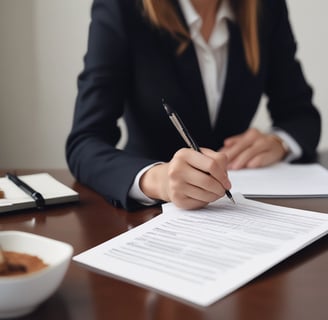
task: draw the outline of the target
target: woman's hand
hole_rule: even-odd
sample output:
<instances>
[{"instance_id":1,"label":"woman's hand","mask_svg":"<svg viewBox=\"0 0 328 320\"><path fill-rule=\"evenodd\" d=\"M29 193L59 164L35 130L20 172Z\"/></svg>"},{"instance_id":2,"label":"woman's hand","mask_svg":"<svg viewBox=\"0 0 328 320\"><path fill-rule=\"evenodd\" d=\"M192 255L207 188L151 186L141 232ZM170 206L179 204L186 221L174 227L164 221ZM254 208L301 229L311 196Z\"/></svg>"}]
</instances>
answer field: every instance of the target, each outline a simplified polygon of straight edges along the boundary
<instances>
[{"instance_id":1,"label":"woman's hand","mask_svg":"<svg viewBox=\"0 0 328 320\"><path fill-rule=\"evenodd\" d=\"M227 166L227 158L225 154L208 149L202 148L201 153L189 148L183 148L176 152L170 162L157 165L145 172L140 181L140 189L149 197L175 203L178 207L186 209L195 209L203 207L212 202L224 196L226 189L230 189L231 185L226 172Z\"/></svg>"},{"instance_id":2,"label":"woman's hand","mask_svg":"<svg viewBox=\"0 0 328 320\"><path fill-rule=\"evenodd\" d=\"M235 170L245 168L254 168L267 166L283 159L286 155L288 151L284 146L281 139L279 137L272 134L265 134L256 129L252 128L239 135L236 135L226 139L223 147L219 150L228 156L228 169Z\"/></svg>"}]
</instances>

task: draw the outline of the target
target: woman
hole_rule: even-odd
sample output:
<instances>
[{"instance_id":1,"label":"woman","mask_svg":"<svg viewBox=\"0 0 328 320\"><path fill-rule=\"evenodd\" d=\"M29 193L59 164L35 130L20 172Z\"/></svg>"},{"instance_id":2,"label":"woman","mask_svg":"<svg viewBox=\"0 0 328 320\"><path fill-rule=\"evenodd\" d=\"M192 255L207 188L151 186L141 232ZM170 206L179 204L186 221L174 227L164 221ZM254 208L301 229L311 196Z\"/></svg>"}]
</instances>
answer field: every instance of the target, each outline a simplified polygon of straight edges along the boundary
<instances>
[{"instance_id":1,"label":"woman","mask_svg":"<svg viewBox=\"0 0 328 320\"><path fill-rule=\"evenodd\" d=\"M320 134L320 116L311 101L313 92L305 80L299 63L295 58L296 46L288 19L285 0L268 0L264 1L248 0L143 0L94 0L87 53L84 68L78 80L78 94L72 130L68 138L66 148L69 167L79 181L91 187L115 205L131 210L165 201L171 201L180 207L188 209L200 208L223 196L231 186L226 170L233 169L261 167L283 160L309 161L314 158ZM201 147L201 153L188 149L169 120L162 106L163 97L179 114ZM263 93L268 96L268 107L272 120L272 132L263 133L249 127ZM121 136L117 121L123 115L128 131L128 141L123 151L115 147Z\"/></svg>"}]
</instances>

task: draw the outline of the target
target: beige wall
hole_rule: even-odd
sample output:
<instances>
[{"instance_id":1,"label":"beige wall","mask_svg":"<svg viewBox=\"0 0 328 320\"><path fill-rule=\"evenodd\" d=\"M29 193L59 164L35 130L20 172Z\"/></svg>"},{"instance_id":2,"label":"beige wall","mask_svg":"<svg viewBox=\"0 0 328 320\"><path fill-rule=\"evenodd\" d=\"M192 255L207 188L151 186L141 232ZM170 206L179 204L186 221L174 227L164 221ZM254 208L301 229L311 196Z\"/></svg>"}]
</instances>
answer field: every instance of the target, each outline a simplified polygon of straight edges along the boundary
<instances>
[{"instance_id":1,"label":"beige wall","mask_svg":"<svg viewBox=\"0 0 328 320\"><path fill-rule=\"evenodd\" d=\"M82 59L85 52L91 0L0 0L0 39L1 43L0 60L0 168L65 168L64 143L70 128L76 89L76 78L82 67ZM314 100L323 115L323 134L319 149L328 149L328 133L326 128L328 119L328 92L326 86L328 47L328 23L326 19L328 4L325 0L287 0L296 37L299 43L299 56L303 63L306 76L315 89ZM269 125L266 113L262 106L254 122L255 126L265 129Z\"/></svg>"},{"instance_id":2,"label":"beige wall","mask_svg":"<svg viewBox=\"0 0 328 320\"><path fill-rule=\"evenodd\" d=\"M0 167L51 168L59 168L66 167L64 152L64 143L71 124L73 106L76 93L76 77L82 66L82 58L85 50L89 17L90 0L0 0L0 37L1 41L0 60L0 106L1 110L0 123Z\"/></svg>"}]
</instances>

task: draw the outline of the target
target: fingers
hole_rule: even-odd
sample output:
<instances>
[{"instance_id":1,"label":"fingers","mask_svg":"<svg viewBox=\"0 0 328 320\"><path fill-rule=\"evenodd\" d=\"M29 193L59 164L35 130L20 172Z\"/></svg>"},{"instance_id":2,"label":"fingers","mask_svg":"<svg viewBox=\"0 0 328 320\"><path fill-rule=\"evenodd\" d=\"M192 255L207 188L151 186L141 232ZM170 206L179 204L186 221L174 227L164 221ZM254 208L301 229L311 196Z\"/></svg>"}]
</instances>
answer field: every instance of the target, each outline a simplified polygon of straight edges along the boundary
<instances>
[{"instance_id":1,"label":"fingers","mask_svg":"<svg viewBox=\"0 0 328 320\"><path fill-rule=\"evenodd\" d=\"M201 160L202 162L198 165L201 165L203 169L202 170L210 175L210 177L214 177L224 188L229 190L231 188L231 184L227 173L228 158L227 157L224 153L219 153L207 148L201 148L202 154L208 156L204 160L202 156Z\"/></svg>"},{"instance_id":2,"label":"fingers","mask_svg":"<svg viewBox=\"0 0 328 320\"><path fill-rule=\"evenodd\" d=\"M202 149L202 154L191 149L184 148L178 151L170 162L168 168L167 177L168 175L168 193L170 200L180 207L187 209L191 209L203 207L209 203L218 199L225 195L225 190L231 188L231 184L226 173L227 157L223 154L207 149Z\"/></svg>"},{"instance_id":3,"label":"fingers","mask_svg":"<svg viewBox=\"0 0 328 320\"><path fill-rule=\"evenodd\" d=\"M231 137L225 140L224 142L224 146L221 150L221 151L226 153L228 157L230 163L234 161L238 156L239 158L241 154L252 146L259 138L261 133L257 130L255 129L250 129L245 132L245 133Z\"/></svg>"},{"instance_id":4,"label":"fingers","mask_svg":"<svg viewBox=\"0 0 328 320\"><path fill-rule=\"evenodd\" d=\"M266 166L281 160L285 156L285 151L277 139L271 135L262 133L256 129L249 129L243 134L234 136L226 140L223 147L220 151L224 152L227 156L229 160L228 169L236 170L243 168L253 168Z\"/></svg>"}]
</instances>

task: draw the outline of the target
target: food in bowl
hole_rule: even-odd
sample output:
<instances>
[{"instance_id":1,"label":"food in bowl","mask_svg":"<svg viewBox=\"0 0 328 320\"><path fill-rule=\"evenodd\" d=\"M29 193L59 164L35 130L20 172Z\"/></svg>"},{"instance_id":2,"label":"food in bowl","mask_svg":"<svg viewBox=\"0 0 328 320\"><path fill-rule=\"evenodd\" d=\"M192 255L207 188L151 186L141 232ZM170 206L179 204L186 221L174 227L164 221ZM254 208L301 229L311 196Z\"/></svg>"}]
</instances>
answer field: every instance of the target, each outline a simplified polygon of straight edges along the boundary
<instances>
[{"instance_id":1,"label":"food in bowl","mask_svg":"<svg viewBox=\"0 0 328 320\"><path fill-rule=\"evenodd\" d=\"M44 263L42 259L34 255L23 253L11 251L3 251L0 246L0 277L7 276L11 276L22 275L38 271L48 266L48 264Z\"/></svg>"},{"instance_id":2,"label":"food in bowl","mask_svg":"<svg viewBox=\"0 0 328 320\"><path fill-rule=\"evenodd\" d=\"M0 243L3 251L16 252L22 253L37 257L43 261L47 266L37 271L13 276L6 276L0 277L0 319L7 319L22 316L32 312L42 303L50 297L59 287L65 275L71 260L73 252L73 248L70 244L53 239L27 232L13 231L0 231Z\"/></svg>"}]
</instances>

